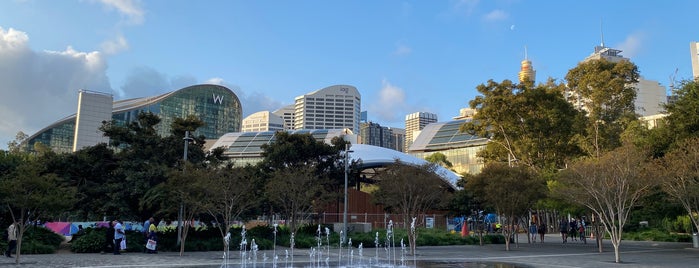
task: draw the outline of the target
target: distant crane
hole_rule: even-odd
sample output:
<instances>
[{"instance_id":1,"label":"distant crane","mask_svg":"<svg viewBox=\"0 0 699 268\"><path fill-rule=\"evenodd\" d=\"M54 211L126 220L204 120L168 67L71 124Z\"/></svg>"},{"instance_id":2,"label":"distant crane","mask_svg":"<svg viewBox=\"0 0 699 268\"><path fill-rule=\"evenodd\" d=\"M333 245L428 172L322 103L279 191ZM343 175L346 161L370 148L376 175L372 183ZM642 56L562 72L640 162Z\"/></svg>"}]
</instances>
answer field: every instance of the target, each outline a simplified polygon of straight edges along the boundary
<instances>
[{"instance_id":1,"label":"distant crane","mask_svg":"<svg viewBox=\"0 0 699 268\"><path fill-rule=\"evenodd\" d=\"M678 72L678 68L676 68L673 74L669 76L670 80L669 87L671 92L669 93L673 94L674 93L674 89L676 76Z\"/></svg>"}]
</instances>

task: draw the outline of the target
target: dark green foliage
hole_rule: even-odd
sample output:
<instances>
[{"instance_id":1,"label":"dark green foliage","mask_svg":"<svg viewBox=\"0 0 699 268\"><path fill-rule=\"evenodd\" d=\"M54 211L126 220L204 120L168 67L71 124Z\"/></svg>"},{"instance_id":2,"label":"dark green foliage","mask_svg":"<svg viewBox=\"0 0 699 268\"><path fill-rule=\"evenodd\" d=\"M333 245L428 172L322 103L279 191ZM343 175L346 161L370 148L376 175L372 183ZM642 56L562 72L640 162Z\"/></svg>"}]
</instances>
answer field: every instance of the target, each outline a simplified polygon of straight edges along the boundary
<instances>
[{"instance_id":1,"label":"dark green foliage","mask_svg":"<svg viewBox=\"0 0 699 268\"><path fill-rule=\"evenodd\" d=\"M38 227L30 226L25 232L23 238L24 241L28 241L32 240L46 245L51 246L57 249L64 240L63 236L59 235L55 233L49 229L39 226Z\"/></svg>"},{"instance_id":2,"label":"dark green foliage","mask_svg":"<svg viewBox=\"0 0 699 268\"><path fill-rule=\"evenodd\" d=\"M691 235L686 233L670 233L666 231L655 229L648 229L643 231L635 232L631 232L625 233L624 238L628 240L643 241L673 242L691 242L692 240Z\"/></svg>"},{"instance_id":3,"label":"dark green foliage","mask_svg":"<svg viewBox=\"0 0 699 268\"><path fill-rule=\"evenodd\" d=\"M78 253L97 253L102 251L105 244L106 235L105 232L109 229L105 228L85 228L85 234L71 241L71 251Z\"/></svg>"}]
</instances>

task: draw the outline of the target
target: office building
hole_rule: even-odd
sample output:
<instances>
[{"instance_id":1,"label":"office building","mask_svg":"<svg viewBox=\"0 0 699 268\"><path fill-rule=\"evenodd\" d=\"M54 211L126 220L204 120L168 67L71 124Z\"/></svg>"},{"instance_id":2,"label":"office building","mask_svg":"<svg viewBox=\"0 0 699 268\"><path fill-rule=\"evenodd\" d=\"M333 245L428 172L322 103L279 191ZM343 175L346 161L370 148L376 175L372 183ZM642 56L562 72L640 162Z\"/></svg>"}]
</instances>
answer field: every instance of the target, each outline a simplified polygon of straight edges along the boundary
<instances>
[{"instance_id":1,"label":"office building","mask_svg":"<svg viewBox=\"0 0 699 268\"><path fill-rule=\"evenodd\" d=\"M691 63L692 67L693 77L695 79L699 79L699 42L690 42Z\"/></svg>"},{"instance_id":2,"label":"office building","mask_svg":"<svg viewBox=\"0 0 699 268\"><path fill-rule=\"evenodd\" d=\"M283 120L284 129L287 130L292 130L293 128L294 113L295 105L291 104L293 105L288 105L281 108L273 112L274 115L280 116Z\"/></svg>"},{"instance_id":3,"label":"office building","mask_svg":"<svg viewBox=\"0 0 699 268\"><path fill-rule=\"evenodd\" d=\"M338 129L347 128L354 132L359 132L359 126L361 107L361 95L355 87L347 85L334 85L295 98L295 106L293 120L293 129L297 130L304 129Z\"/></svg>"},{"instance_id":4,"label":"office building","mask_svg":"<svg viewBox=\"0 0 699 268\"><path fill-rule=\"evenodd\" d=\"M358 141L360 144L364 144L382 147L392 149L396 148L394 139L395 137L393 134L391 129L374 122L364 122L360 124L360 129Z\"/></svg>"},{"instance_id":5,"label":"office building","mask_svg":"<svg viewBox=\"0 0 699 268\"><path fill-rule=\"evenodd\" d=\"M103 122L110 120L112 115L112 105L113 99L112 95L94 91L80 90L78 97L78 107L76 115L72 151L76 151L88 146L92 146L101 143L106 143L108 140L99 129Z\"/></svg>"},{"instance_id":6,"label":"office building","mask_svg":"<svg viewBox=\"0 0 699 268\"><path fill-rule=\"evenodd\" d=\"M432 113L426 112L417 112L406 115L405 122L405 126L406 136L405 141L404 152L407 152L414 139L425 126L431 123L437 122L437 115Z\"/></svg>"},{"instance_id":7,"label":"office building","mask_svg":"<svg viewBox=\"0 0 699 268\"><path fill-rule=\"evenodd\" d=\"M223 86L206 84L192 86L156 96L115 101L110 106L110 120L119 125L124 125L136 121L140 112L150 112L159 116L161 120L156 127L157 133L162 136L170 135L171 125L176 118L185 118L190 115L197 116L205 123L193 135L202 135L210 139L216 139L226 133L240 131L242 110L238 97L229 89ZM26 150L33 150L35 143L42 143L57 152L68 152L88 146L95 145L100 141L88 134L98 131L97 118L103 118L100 114L108 107L103 102L107 99L98 97L94 100L90 98L95 96L82 93L79 110L80 116L74 114L64 118L42 129L28 138L24 145ZM91 100L98 103L90 104ZM93 105L94 109L88 107Z\"/></svg>"},{"instance_id":8,"label":"office building","mask_svg":"<svg viewBox=\"0 0 699 268\"><path fill-rule=\"evenodd\" d=\"M242 124L242 132L250 132L273 131L284 130L284 119L277 115L268 111L261 111L250 115L243 119Z\"/></svg>"}]
</instances>

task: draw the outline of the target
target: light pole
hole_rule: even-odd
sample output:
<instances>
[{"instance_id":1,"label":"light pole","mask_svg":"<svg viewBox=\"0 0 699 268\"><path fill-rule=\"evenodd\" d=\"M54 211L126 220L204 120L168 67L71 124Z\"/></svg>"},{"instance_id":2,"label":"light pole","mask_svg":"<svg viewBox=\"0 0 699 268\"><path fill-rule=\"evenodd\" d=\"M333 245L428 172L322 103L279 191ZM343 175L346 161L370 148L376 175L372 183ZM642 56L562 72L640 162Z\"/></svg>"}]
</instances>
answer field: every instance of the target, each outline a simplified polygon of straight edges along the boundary
<instances>
[{"instance_id":1,"label":"light pole","mask_svg":"<svg viewBox=\"0 0 699 268\"><path fill-rule=\"evenodd\" d=\"M348 200L348 183L349 161L349 153L354 152L349 150L350 145L348 142L345 147L345 154L344 181L344 201L343 220L342 241L346 241L347 233L348 229L347 228L347 222Z\"/></svg>"},{"instance_id":2,"label":"light pole","mask_svg":"<svg viewBox=\"0 0 699 268\"><path fill-rule=\"evenodd\" d=\"M180 206L178 214L178 221L177 229L178 231L177 242L178 246L181 242L182 227L183 215L183 201L181 200ZM185 137L183 138L184 142L184 146L183 161L184 159L183 174L185 171L186 167L186 163L188 159L188 143L194 139L190 137L189 136L189 131L185 131Z\"/></svg>"}]
</instances>

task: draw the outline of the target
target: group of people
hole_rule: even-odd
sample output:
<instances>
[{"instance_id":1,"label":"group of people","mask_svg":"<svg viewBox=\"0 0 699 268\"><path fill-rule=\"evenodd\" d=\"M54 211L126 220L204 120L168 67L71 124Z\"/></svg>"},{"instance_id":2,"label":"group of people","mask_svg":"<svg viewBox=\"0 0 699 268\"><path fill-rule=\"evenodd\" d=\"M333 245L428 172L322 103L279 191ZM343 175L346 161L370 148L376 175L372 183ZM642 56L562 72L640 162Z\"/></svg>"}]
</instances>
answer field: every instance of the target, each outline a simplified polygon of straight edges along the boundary
<instances>
[{"instance_id":1,"label":"group of people","mask_svg":"<svg viewBox=\"0 0 699 268\"><path fill-rule=\"evenodd\" d=\"M123 222L115 219L109 223L109 228L106 233L106 237L103 252L107 253L111 251L115 255L120 255L121 250L125 249L125 229ZM144 242L146 246L149 244L149 240L152 240L154 244L157 239L157 228L153 217L148 218L145 222L142 230L145 240ZM157 253L157 249L154 247L150 249L146 247L145 252L151 254Z\"/></svg>"},{"instance_id":2,"label":"group of people","mask_svg":"<svg viewBox=\"0 0 699 268\"><path fill-rule=\"evenodd\" d=\"M534 223L536 222L531 222L529 227L529 231L531 239L532 242L535 243L537 239L537 233L538 235L541 243L545 243L544 242L545 235L547 231L547 227L546 223L542 222L538 224Z\"/></svg>"},{"instance_id":3,"label":"group of people","mask_svg":"<svg viewBox=\"0 0 699 268\"><path fill-rule=\"evenodd\" d=\"M580 219L572 218L569 221L564 218L562 218L559 223L559 228L563 242L563 243L567 243L569 237L572 241L577 241L578 239L586 244L585 232L586 224L584 219Z\"/></svg>"}]
</instances>

